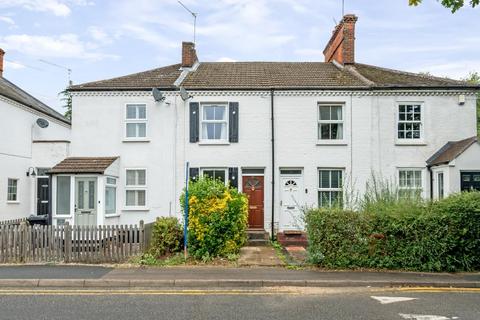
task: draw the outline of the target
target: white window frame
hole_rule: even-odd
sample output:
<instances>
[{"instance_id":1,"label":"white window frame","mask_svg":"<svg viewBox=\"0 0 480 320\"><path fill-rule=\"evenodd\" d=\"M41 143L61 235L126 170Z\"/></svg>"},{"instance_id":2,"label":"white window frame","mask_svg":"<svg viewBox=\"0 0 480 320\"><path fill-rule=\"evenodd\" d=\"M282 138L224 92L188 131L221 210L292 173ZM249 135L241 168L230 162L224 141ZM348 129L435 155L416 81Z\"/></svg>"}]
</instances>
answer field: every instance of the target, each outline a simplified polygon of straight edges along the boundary
<instances>
[{"instance_id":1,"label":"white window frame","mask_svg":"<svg viewBox=\"0 0 480 320\"><path fill-rule=\"evenodd\" d=\"M416 101L400 101L396 102L395 121L395 135L396 143L401 145L424 144L425 138L425 129L424 131L425 123L425 109L424 102ZM409 124L420 123L420 138L399 138L399 124L402 123ZM408 106L406 105L420 106L420 121L416 120L400 120L400 107L401 105Z\"/></svg>"},{"instance_id":2,"label":"white window frame","mask_svg":"<svg viewBox=\"0 0 480 320\"><path fill-rule=\"evenodd\" d=\"M147 168L125 168L125 189L124 196L125 198L123 203L124 205L124 209L125 211L132 210L132 211L139 210L148 210L148 172ZM144 190L145 192L145 205L143 206L134 205L132 206L127 205L127 191L141 191ZM139 171L144 169L145 173L145 184L143 185L127 185L127 172L130 171Z\"/></svg>"},{"instance_id":3,"label":"white window frame","mask_svg":"<svg viewBox=\"0 0 480 320\"><path fill-rule=\"evenodd\" d=\"M346 110L345 103L341 102L317 102L317 126L316 130L317 138L317 144L345 144L346 138ZM321 124L342 124L342 139L321 139ZM320 112L320 107L340 107L342 112L342 120L321 120L320 117L321 113Z\"/></svg>"},{"instance_id":4,"label":"white window frame","mask_svg":"<svg viewBox=\"0 0 480 320\"><path fill-rule=\"evenodd\" d=\"M225 102L204 102L200 104L200 116L199 141L200 144L229 144L229 107L229 103ZM203 139L203 123L226 123L226 139ZM224 120L203 120L204 112L204 108L210 106L221 106L225 107L225 111L226 119Z\"/></svg>"},{"instance_id":5,"label":"white window frame","mask_svg":"<svg viewBox=\"0 0 480 320\"><path fill-rule=\"evenodd\" d=\"M117 201L118 196L117 191L117 186L118 178L116 177L110 176L106 176L105 179L105 204L104 208L105 212L105 217L117 216L118 214ZM114 192L115 196L115 201L114 205L115 211L112 213L107 213L106 203L107 199L106 194L107 188L112 188ZM108 179L113 179L116 181L113 183L109 183Z\"/></svg>"},{"instance_id":6,"label":"white window frame","mask_svg":"<svg viewBox=\"0 0 480 320\"><path fill-rule=\"evenodd\" d=\"M331 192L339 192L341 193L342 201L342 205L344 202L344 196L343 188L345 180L345 169L343 168L330 168L318 167L316 173L317 171L317 206L320 208L325 208L325 206L322 207L319 200L319 196L320 192L330 192L329 203L330 201L329 206L330 208L332 204L331 201ZM321 188L320 185L320 171L330 171L330 175L329 180L330 188ZM331 188L331 171L340 171L341 173L341 183L339 187L337 188Z\"/></svg>"},{"instance_id":7,"label":"white window frame","mask_svg":"<svg viewBox=\"0 0 480 320\"><path fill-rule=\"evenodd\" d=\"M227 185L229 181L228 168L223 167L203 167L201 168L200 169L200 174L203 178L204 172L205 171L224 171L225 173L225 182L224 180L225 185Z\"/></svg>"},{"instance_id":8,"label":"white window frame","mask_svg":"<svg viewBox=\"0 0 480 320\"><path fill-rule=\"evenodd\" d=\"M124 128L124 137L125 141L147 141L148 139L148 108L146 103L125 103L124 114L125 123ZM145 124L145 137L141 137L137 136L133 137L128 137L127 132L127 128L128 124ZM128 106L138 105L145 106L145 119L135 118L137 119L129 119L128 116Z\"/></svg>"},{"instance_id":9,"label":"white window frame","mask_svg":"<svg viewBox=\"0 0 480 320\"><path fill-rule=\"evenodd\" d=\"M425 188L425 179L424 168L416 167L403 167L397 169L398 189L400 192L403 191L415 192L416 190L422 197L424 196ZM400 179L400 173L403 171L419 171L420 173L420 187L401 186Z\"/></svg>"},{"instance_id":10,"label":"white window frame","mask_svg":"<svg viewBox=\"0 0 480 320\"><path fill-rule=\"evenodd\" d=\"M15 204L20 203L19 196L19 191L18 193L19 185L19 179L17 178L7 178L7 203L11 204ZM10 185L10 181L15 181L15 193L10 193L9 191ZM15 200L9 200L11 194L14 194L15 196Z\"/></svg>"}]
</instances>

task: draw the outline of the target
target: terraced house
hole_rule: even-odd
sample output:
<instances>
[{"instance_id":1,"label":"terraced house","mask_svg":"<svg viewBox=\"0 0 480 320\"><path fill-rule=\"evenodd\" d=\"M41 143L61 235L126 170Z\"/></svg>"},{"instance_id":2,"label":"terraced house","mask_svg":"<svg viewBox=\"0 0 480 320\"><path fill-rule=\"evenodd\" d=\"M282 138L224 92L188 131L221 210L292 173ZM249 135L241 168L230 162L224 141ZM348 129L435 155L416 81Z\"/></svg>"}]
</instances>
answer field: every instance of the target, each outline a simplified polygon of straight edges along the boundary
<instances>
[{"instance_id":1,"label":"terraced house","mask_svg":"<svg viewBox=\"0 0 480 320\"><path fill-rule=\"evenodd\" d=\"M180 216L179 197L184 186L186 161L190 164L190 179L207 175L229 183L249 195L249 226L277 233L302 229L301 206L328 206L345 198L344 185L362 194L373 173L397 181L401 189L418 190L426 198L438 198L463 189L480 187L480 147L476 139L476 86L453 80L386 69L355 62L355 15L346 15L334 31L325 49L325 62L199 62L193 43L183 42L181 63L121 77L72 86L73 116L70 156L51 169L53 184L53 222L59 224L69 221L74 224L127 224L153 220L158 216Z\"/></svg>"}]
</instances>

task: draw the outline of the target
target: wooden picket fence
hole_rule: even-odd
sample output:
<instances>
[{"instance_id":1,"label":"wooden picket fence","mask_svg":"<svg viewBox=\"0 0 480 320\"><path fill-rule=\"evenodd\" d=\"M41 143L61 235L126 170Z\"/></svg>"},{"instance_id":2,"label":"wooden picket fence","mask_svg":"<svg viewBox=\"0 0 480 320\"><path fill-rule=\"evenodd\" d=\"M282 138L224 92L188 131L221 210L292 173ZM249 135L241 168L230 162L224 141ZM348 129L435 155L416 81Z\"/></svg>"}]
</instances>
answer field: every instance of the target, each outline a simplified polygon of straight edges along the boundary
<instances>
[{"instance_id":1,"label":"wooden picket fence","mask_svg":"<svg viewBox=\"0 0 480 320\"><path fill-rule=\"evenodd\" d=\"M20 225L22 223L27 222L27 218L21 218L17 219L7 220L0 221L0 225Z\"/></svg>"},{"instance_id":2,"label":"wooden picket fence","mask_svg":"<svg viewBox=\"0 0 480 320\"><path fill-rule=\"evenodd\" d=\"M0 263L39 262L61 262L101 263L122 262L131 257L142 253L145 246L145 233L143 221L141 221L139 226L135 225L95 226L71 226L67 224L59 226L48 226L36 225L30 226L24 223L20 225L0 225Z\"/></svg>"}]
</instances>

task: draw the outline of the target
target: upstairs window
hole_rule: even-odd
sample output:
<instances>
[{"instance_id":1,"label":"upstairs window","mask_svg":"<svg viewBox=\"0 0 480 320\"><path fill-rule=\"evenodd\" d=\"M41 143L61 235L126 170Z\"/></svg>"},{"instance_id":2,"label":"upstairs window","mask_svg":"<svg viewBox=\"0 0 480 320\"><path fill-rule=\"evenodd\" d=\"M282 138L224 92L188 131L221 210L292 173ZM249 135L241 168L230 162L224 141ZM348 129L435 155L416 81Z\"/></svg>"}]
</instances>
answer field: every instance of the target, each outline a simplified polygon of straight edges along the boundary
<instances>
[{"instance_id":1,"label":"upstairs window","mask_svg":"<svg viewBox=\"0 0 480 320\"><path fill-rule=\"evenodd\" d=\"M17 202L18 200L18 179L13 179L9 178L8 180L7 195L7 201L10 202Z\"/></svg>"},{"instance_id":2,"label":"upstairs window","mask_svg":"<svg viewBox=\"0 0 480 320\"><path fill-rule=\"evenodd\" d=\"M399 104L398 109L398 134L397 136L399 140L418 140L422 139L422 122L423 118L422 115L422 104Z\"/></svg>"},{"instance_id":3,"label":"upstairs window","mask_svg":"<svg viewBox=\"0 0 480 320\"><path fill-rule=\"evenodd\" d=\"M201 125L201 140L206 141L228 141L228 110L227 105L219 104L202 104Z\"/></svg>"},{"instance_id":4,"label":"upstairs window","mask_svg":"<svg viewBox=\"0 0 480 320\"><path fill-rule=\"evenodd\" d=\"M343 140L344 136L344 126L343 105L319 105L318 132L318 140Z\"/></svg>"},{"instance_id":5,"label":"upstairs window","mask_svg":"<svg viewBox=\"0 0 480 320\"><path fill-rule=\"evenodd\" d=\"M147 188L146 181L146 169L126 169L126 207L146 207L146 192Z\"/></svg>"},{"instance_id":6,"label":"upstairs window","mask_svg":"<svg viewBox=\"0 0 480 320\"><path fill-rule=\"evenodd\" d=\"M126 139L142 139L146 138L147 134L147 121L146 104L126 104Z\"/></svg>"}]
</instances>

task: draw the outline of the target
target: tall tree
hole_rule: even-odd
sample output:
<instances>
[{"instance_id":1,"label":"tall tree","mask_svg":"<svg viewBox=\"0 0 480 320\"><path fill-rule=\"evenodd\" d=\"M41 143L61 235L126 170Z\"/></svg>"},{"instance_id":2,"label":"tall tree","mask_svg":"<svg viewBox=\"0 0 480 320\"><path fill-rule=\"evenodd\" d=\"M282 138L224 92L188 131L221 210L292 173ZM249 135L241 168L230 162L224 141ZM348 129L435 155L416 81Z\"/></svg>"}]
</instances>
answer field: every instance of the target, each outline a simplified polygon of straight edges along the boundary
<instances>
[{"instance_id":1,"label":"tall tree","mask_svg":"<svg viewBox=\"0 0 480 320\"><path fill-rule=\"evenodd\" d=\"M480 84L480 73L476 72L471 72L467 77L462 80L475 84ZM480 138L480 91L477 95L477 132Z\"/></svg>"},{"instance_id":2,"label":"tall tree","mask_svg":"<svg viewBox=\"0 0 480 320\"><path fill-rule=\"evenodd\" d=\"M465 5L465 0L438 0L436 1L441 1L442 5L449 9L454 13ZM413 6L417 6L421 4L422 0L409 0L409 5ZM469 3L471 7L475 7L480 4L480 0L470 0Z\"/></svg>"},{"instance_id":3,"label":"tall tree","mask_svg":"<svg viewBox=\"0 0 480 320\"><path fill-rule=\"evenodd\" d=\"M62 107L66 109L65 113L64 114L65 117L70 120L72 119L72 97L70 93L67 88L58 94L61 96L61 100L64 104Z\"/></svg>"}]
</instances>

